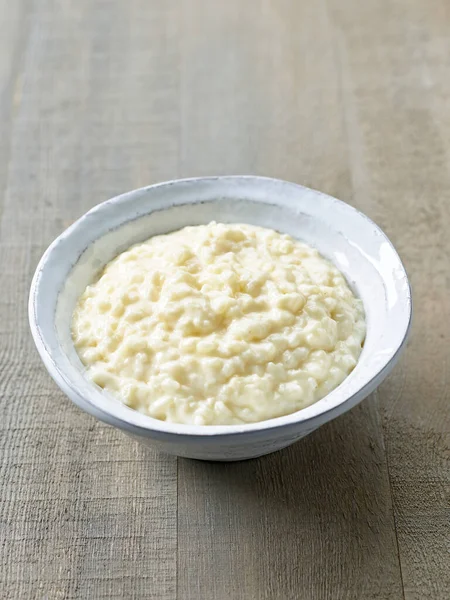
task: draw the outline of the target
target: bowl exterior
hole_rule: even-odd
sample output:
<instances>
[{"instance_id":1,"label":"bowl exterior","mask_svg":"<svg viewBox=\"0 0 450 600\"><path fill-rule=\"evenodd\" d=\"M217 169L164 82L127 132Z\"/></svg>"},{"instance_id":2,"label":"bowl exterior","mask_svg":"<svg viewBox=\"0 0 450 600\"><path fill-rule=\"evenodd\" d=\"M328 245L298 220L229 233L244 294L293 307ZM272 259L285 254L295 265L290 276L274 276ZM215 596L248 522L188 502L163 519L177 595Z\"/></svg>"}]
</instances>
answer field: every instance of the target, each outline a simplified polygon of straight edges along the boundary
<instances>
[{"instance_id":1,"label":"bowl exterior","mask_svg":"<svg viewBox=\"0 0 450 600\"><path fill-rule=\"evenodd\" d=\"M141 443L164 453L185 458L215 462L232 462L252 459L267 455L287 447L298 441L313 431L314 428L294 434L286 435L278 435L273 439L249 440L244 436L240 439L228 444L222 442L218 443L212 438L205 440L205 438L194 441L185 442L178 440L161 441L145 436L130 434L132 438Z\"/></svg>"}]
</instances>

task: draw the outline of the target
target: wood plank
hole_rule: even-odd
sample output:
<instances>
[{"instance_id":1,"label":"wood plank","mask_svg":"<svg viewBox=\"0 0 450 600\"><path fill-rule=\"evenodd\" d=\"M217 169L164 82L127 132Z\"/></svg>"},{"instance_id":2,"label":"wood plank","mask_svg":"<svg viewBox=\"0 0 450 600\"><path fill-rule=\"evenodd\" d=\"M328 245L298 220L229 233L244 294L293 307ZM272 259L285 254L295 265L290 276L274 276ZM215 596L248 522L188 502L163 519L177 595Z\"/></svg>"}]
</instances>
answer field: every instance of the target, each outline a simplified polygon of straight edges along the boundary
<instances>
[{"instance_id":1,"label":"wood plank","mask_svg":"<svg viewBox=\"0 0 450 600\"><path fill-rule=\"evenodd\" d=\"M450 223L450 114L449 109L450 87L450 7L446 0L381 2L374 0L362 4L355 1L349 11L337 10L336 18L340 21L342 61L346 78L349 118L359 135L353 138L355 160L352 164L359 189L358 200L363 208L381 223L396 244L410 274L414 294L415 312L412 337L406 354L400 365L379 391L382 408L390 476L394 499L395 515L406 599L448 599L450 587L450 557L448 544L450 539L450 450L449 373L448 354L450 334L449 271L450 239L448 234ZM362 15L373 24L368 29Z\"/></svg>"},{"instance_id":2,"label":"wood plank","mask_svg":"<svg viewBox=\"0 0 450 600\"><path fill-rule=\"evenodd\" d=\"M293 447L269 457L239 464L215 465L179 460L178 523L178 588L180 598L237 599L401 598L402 588L386 460L377 401L373 397L351 413L326 426ZM183 68L181 75L182 113L181 171L184 175L235 172L253 172L300 181L351 201L353 193L352 148L348 143L349 129L343 104L342 76L333 39L335 34L332 16L324 3L230 1L221 5L199 1L187 4L182 39Z\"/></svg>"},{"instance_id":3,"label":"wood plank","mask_svg":"<svg viewBox=\"0 0 450 600\"><path fill-rule=\"evenodd\" d=\"M181 172L182 176L230 174L257 174L294 180L335 195L351 193L345 126L341 102L340 82L334 49L328 39L331 25L328 13L323 7L310 2L301 7L295 0L241 2L234 0L219 6L206 0L196 0L185 5L181 44L182 61L181 78Z\"/></svg>"},{"instance_id":4,"label":"wood plank","mask_svg":"<svg viewBox=\"0 0 450 600\"><path fill-rule=\"evenodd\" d=\"M2 267L2 294L0 298L0 441L2 494L0 499L1 551L6 560L0 560L1 598L97 599L136 598L174 599L176 595L176 460L142 448L112 429L106 427L74 408L50 381L33 347L27 325L27 292L36 263L48 243L72 220L99 201L133 187L176 176L178 165L178 71L177 20L172 1L150 6L146 1L92 3L88 0L61 2L34 2L25 22L23 15L17 18L21 28L30 23L29 35L17 33L13 74L1 70L1 85L13 91L16 104L8 132L9 161L2 180L4 208L0 227Z\"/></svg>"},{"instance_id":5,"label":"wood plank","mask_svg":"<svg viewBox=\"0 0 450 600\"><path fill-rule=\"evenodd\" d=\"M0 0L0 121L2 125L0 140L0 185L3 193L5 186L5 179L10 157L11 126L14 119L15 109L19 101L18 92L20 85L20 75L26 38L28 34L29 22L26 16L29 3L25 0L19 0L13 3L4 0ZM4 196L0 194L0 217L2 212Z\"/></svg>"},{"instance_id":6,"label":"wood plank","mask_svg":"<svg viewBox=\"0 0 450 600\"><path fill-rule=\"evenodd\" d=\"M181 598L249 599L344 598L401 598L402 592L398 564L387 473L380 436L380 422L375 410L366 404L317 431L301 442L281 452L253 461L224 465L179 461L179 589Z\"/></svg>"}]
</instances>

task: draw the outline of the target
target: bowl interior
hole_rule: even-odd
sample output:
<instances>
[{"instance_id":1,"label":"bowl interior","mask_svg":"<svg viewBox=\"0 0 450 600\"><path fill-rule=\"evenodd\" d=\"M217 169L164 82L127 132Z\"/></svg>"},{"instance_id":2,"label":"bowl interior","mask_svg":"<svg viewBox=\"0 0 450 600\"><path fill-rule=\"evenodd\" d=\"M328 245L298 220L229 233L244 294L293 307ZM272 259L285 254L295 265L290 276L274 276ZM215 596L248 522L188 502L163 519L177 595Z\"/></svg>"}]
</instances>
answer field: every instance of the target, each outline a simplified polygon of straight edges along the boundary
<instances>
[{"instance_id":1,"label":"bowl interior","mask_svg":"<svg viewBox=\"0 0 450 600\"><path fill-rule=\"evenodd\" d=\"M250 177L223 177L172 182L137 190L101 204L78 221L53 243L44 256L35 275L30 302L30 318L42 357L55 378L80 406L106 421L117 425L117 419L125 425L160 431L202 434L232 433L309 420L344 403L359 393L388 365L404 341L409 325L411 309L409 285L401 261L388 239L369 219L349 206L333 198L297 185L270 179ZM87 380L70 336L71 318L76 301L87 285L92 282L105 264L132 244L145 240L154 235L176 230L187 225L207 224L212 220L229 223L246 223L268 227L287 233L315 247L344 273L349 284L363 301L367 320L367 337L357 367L342 384L322 400L292 415L250 425L201 427L164 423L130 409Z\"/></svg>"}]
</instances>

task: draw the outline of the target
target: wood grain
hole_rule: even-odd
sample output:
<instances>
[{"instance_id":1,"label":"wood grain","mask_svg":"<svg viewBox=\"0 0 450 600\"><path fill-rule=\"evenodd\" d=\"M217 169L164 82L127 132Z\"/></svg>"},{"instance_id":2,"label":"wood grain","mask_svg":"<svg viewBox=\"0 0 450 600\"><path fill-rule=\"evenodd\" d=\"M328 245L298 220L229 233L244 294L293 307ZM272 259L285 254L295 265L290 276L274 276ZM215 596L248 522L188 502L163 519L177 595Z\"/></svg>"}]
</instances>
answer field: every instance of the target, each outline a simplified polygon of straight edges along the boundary
<instances>
[{"instance_id":1,"label":"wood grain","mask_svg":"<svg viewBox=\"0 0 450 600\"><path fill-rule=\"evenodd\" d=\"M293 0L164 0L109 0L0 0L0 247L2 292L0 299L0 598L215 600L365 599L447 600L450 587L450 431L448 350L450 334L450 237L450 6L446 0L327 0L312 3ZM375 394L357 408L280 453L254 461L225 465L179 460L145 449L75 409L50 381L34 349L27 325L27 294L34 267L48 243L72 221L99 201L128 189L173 177L223 173L255 173L295 180L343 198L375 219L394 241L412 278L416 311L412 338L400 365Z\"/></svg>"}]
</instances>

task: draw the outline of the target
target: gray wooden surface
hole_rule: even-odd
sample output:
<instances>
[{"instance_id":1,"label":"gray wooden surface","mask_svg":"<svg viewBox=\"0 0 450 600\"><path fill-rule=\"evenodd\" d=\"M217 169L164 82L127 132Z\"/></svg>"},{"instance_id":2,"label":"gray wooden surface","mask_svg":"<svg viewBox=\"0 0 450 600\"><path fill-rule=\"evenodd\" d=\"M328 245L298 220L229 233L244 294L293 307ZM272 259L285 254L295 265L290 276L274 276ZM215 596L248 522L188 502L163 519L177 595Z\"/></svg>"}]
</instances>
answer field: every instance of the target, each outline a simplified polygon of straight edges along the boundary
<instances>
[{"instance_id":1,"label":"gray wooden surface","mask_svg":"<svg viewBox=\"0 0 450 600\"><path fill-rule=\"evenodd\" d=\"M0 487L0 597L7 599L154 599L158 600L445 599L450 598L450 410L449 406L450 288L450 6L447 0L221 0L0 0ZM172 458L149 451L80 412L65 399L47 375L33 347L27 324L27 293L33 271L44 249L68 224L98 202L131 188L174 177L226 173L255 173L295 180L342 198L374 218L394 241L409 271L414 289L415 321L409 346L397 369L369 400L294 446L273 456L239 464L217 465Z\"/></svg>"}]
</instances>

